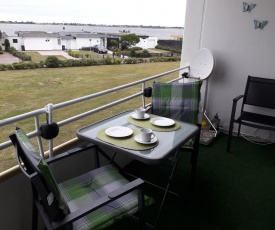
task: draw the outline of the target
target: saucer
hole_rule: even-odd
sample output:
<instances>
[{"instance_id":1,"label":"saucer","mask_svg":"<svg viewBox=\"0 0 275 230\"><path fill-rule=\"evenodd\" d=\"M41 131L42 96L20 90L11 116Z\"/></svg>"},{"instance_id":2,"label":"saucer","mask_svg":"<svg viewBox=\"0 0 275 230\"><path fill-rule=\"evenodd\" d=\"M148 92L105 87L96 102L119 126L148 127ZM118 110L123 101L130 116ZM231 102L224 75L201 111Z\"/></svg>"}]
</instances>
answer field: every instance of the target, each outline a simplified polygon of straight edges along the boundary
<instances>
[{"instance_id":1,"label":"saucer","mask_svg":"<svg viewBox=\"0 0 275 230\"><path fill-rule=\"evenodd\" d=\"M137 143L146 144L153 144L157 142L157 140L158 140L156 136L153 137L155 138L152 138L150 142L147 142L141 141L141 135L139 134L134 137L135 141L139 142Z\"/></svg>"},{"instance_id":2,"label":"saucer","mask_svg":"<svg viewBox=\"0 0 275 230\"><path fill-rule=\"evenodd\" d=\"M133 131L133 130L127 127L121 126L113 126L115 127L111 127L105 130L105 134L109 135L107 136L116 137L126 137L132 135Z\"/></svg>"},{"instance_id":3,"label":"saucer","mask_svg":"<svg viewBox=\"0 0 275 230\"><path fill-rule=\"evenodd\" d=\"M163 127L167 126L171 126L175 124L175 121L171 119L167 118L160 117L157 117L153 118L149 121L154 125L159 126L163 126Z\"/></svg>"},{"instance_id":4,"label":"saucer","mask_svg":"<svg viewBox=\"0 0 275 230\"><path fill-rule=\"evenodd\" d=\"M136 115L136 113L133 113L132 115L131 113L131 117L138 120L144 120L149 118L150 117L149 114L147 114L145 113L143 118L138 118Z\"/></svg>"}]
</instances>

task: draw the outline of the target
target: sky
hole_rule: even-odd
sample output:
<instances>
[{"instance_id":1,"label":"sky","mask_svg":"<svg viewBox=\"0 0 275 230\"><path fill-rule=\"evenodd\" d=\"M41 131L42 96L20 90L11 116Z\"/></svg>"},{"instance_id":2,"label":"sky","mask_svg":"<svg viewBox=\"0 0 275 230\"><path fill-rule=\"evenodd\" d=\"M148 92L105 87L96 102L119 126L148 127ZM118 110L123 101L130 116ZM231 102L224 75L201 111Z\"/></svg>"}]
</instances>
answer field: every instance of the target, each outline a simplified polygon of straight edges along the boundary
<instances>
[{"instance_id":1,"label":"sky","mask_svg":"<svg viewBox=\"0 0 275 230\"><path fill-rule=\"evenodd\" d=\"M0 21L27 21L53 23L51 22L62 23L72 23L95 24L118 25L136 25L155 26L184 27L185 18L186 2L188 0L139 0L135 1L127 0L101 0L97 1L89 0L25 0L0 0Z\"/></svg>"}]
</instances>

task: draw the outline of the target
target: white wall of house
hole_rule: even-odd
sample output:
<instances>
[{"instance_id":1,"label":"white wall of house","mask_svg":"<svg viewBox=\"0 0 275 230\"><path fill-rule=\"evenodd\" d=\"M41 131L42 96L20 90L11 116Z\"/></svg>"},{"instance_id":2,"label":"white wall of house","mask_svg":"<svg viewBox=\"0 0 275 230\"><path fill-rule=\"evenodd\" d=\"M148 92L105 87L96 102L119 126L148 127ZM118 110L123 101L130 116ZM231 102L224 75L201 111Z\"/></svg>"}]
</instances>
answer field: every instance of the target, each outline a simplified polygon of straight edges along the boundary
<instances>
[{"instance_id":1,"label":"white wall of house","mask_svg":"<svg viewBox=\"0 0 275 230\"><path fill-rule=\"evenodd\" d=\"M103 42L101 38L77 38L76 41L76 42L78 49L81 49L83 47L90 47L90 45L93 46L97 44L99 44L103 45ZM89 40L91 39L91 41Z\"/></svg>"},{"instance_id":2,"label":"white wall of house","mask_svg":"<svg viewBox=\"0 0 275 230\"><path fill-rule=\"evenodd\" d=\"M10 44L10 46L15 48L17 50L21 50L21 46L23 45L23 41L22 37L19 37L16 36L12 37L8 37L7 39L9 40ZM4 39L3 42L4 44Z\"/></svg>"},{"instance_id":3,"label":"white wall of house","mask_svg":"<svg viewBox=\"0 0 275 230\"><path fill-rule=\"evenodd\" d=\"M216 60L216 66L212 75L209 79L209 83L207 101L207 112L211 119L218 111L220 116L224 129L228 130L229 123L233 98L243 93L248 75L269 78L275 78L275 23L274 25L275 17L274 11L275 7L275 1L271 0L262 1L258 0L253 1L256 6L250 13L246 12L242 12L243 6L243 1L239 0L232 1L224 0L195 0L197 1L188 0L187 5L183 47L181 67L186 62L191 60L192 55L200 48L208 48L214 53ZM263 21L267 19L268 23L263 30L258 29L254 29L254 20ZM264 139L270 133L266 131L256 134ZM255 129L245 128L241 130L246 133L252 132ZM263 111L270 115L270 110ZM272 140L275 137L274 132L273 135ZM204 88L202 94L204 97Z\"/></svg>"},{"instance_id":4,"label":"white wall of house","mask_svg":"<svg viewBox=\"0 0 275 230\"><path fill-rule=\"evenodd\" d=\"M23 38L25 49L26 51L43 50L61 50L62 48L61 43L59 43L57 38L55 37L25 37Z\"/></svg>"},{"instance_id":5,"label":"white wall of house","mask_svg":"<svg viewBox=\"0 0 275 230\"><path fill-rule=\"evenodd\" d=\"M135 46L140 47L144 49L155 48L155 47L157 44L157 37L150 37L143 39L144 38L140 38L140 42L135 45Z\"/></svg>"}]
</instances>

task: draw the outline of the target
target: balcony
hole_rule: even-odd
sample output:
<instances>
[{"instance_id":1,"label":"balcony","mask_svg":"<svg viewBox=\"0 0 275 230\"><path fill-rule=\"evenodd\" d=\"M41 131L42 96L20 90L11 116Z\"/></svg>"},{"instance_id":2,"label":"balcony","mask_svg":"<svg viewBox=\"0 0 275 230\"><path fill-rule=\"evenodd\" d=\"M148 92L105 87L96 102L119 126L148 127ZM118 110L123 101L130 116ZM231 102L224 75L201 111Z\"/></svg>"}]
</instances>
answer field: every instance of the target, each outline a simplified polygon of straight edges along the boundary
<instances>
[{"instance_id":1,"label":"balcony","mask_svg":"<svg viewBox=\"0 0 275 230\"><path fill-rule=\"evenodd\" d=\"M191 156L187 153L181 153L174 180L182 193L180 197L170 194L161 214L161 219L158 225L159 229L180 229L184 228L201 229L211 229L215 228L224 229L251 229L260 223L266 223L266 227L271 227L274 221L268 215L260 214L262 209L268 210L270 206L270 200L273 200L272 192L274 190L272 185L273 171L273 159L271 146L256 146L242 139L234 140L234 145L242 146L241 150L235 147L233 155L226 153L227 134L220 134L210 146L200 146L196 187L195 192L191 192L189 188L190 165L189 161ZM142 97L144 87L152 85L152 81L165 81L178 80L180 68L169 71L99 92L57 104L48 104L43 108L5 119L0 122L1 126L9 126L15 123L23 126L32 121L33 130L29 132L29 136L37 139L37 145L42 150L50 149L45 153L50 156L80 143L76 138L65 140L61 137L62 145L58 144L59 139L47 142L36 136L39 132L39 125L45 121L45 116L50 121L56 121L61 129L61 133L65 133L72 129L72 136L78 128L94 122L94 117L99 113L101 118L126 110L148 105L151 102ZM31 219L30 214L30 188L16 166L1 174L1 204L6 210L1 221L2 225L6 227L11 224L9 217L17 220L21 225L14 224L13 229L29 228ZM161 179L153 168L130 159L122 159L118 157L118 161L128 172L132 172L149 181L156 181L161 184ZM87 155L83 158L77 158L65 165L54 165L53 169L59 179L63 179L70 175L78 174L91 167L91 161L87 163ZM153 221L159 205L161 195L164 191L146 184L146 193L156 199L156 204L148 209L148 222ZM127 229L135 224L127 221L118 222L112 229ZM69 107L78 108L75 116L67 113ZM2 151L10 146L10 142L0 144ZM58 113L65 114L63 120L56 120ZM103 104L90 105L103 98ZM89 110L78 113L84 102L84 108ZM113 99L119 93L120 98ZM268 154L258 154L262 151ZM75 165L81 165L81 169Z\"/></svg>"},{"instance_id":2,"label":"balcony","mask_svg":"<svg viewBox=\"0 0 275 230\"><path fill-rule=\"evenodd\" d=\"M188 190L188 180L190 171L188 154L182 154L178 166L175 179L182 185L182 199L171 195L164 207L164 209L158 229L273 229L275 224L273 216L274 208L274 163L273 145L255 145L241 138L234 138L234 148L231 154L226 153L227 134L221 133L210 146L200 146L199 153L196 189L193 193ZM228 126L232 99L243 91L248 74L270 78L274 78L274 30L270 22L263 30L254 28L253 20L259 17L271 21L275 18L273 11L275 2L258 2L252 13L242 12L242 2L208 1L188 1L183 47L182 64L190 59L193 53L200 48L207 47L214 52L217 62L216 68L208 83L208 90L206 107L210 117L213 117L218 111L222 121L223 128L226 133ZM31 201L29 199L30 189L26 184L23 176L18 173L16 166L0 176L1 181L0 190L2 210L6 211L0 216L0 222L4 229L29 229ZM98 113L103 118L129 108L133 109L142 105L141 92L143 87L139 87L134 94L133 103L120 108L116 105ZM135 171L144 177L155 177L150 168L135 162L122 162L125 168ZM58 122L66 134L69 129L69 123L77 118L75 114L63 119L58 120L55 113L61 111L60 104L53 104L53 120ZM73 133L78 128L94 122L93 118L97 113L96 106L89 110L89 115L77 125L72 126ZM126 221L117 223L113 229L125 229L134 228L132 223ZM43 108L30 115L35 116L41 113L42 117L40 123L45 122L46 110ZM147 187L147 192L157 198L161 194L160 190ZM60 177L66 177L62 172L69 166L55 165L54 170L61 173ZM37 130L32 127L27 127L32 137L37 136ZM62 140L59 142L74 145L76 140L71 141L73 135L67 140ZM148 218L152 217L155 210L153 206L148 212ZM53 144L43 143L43 148L50 150ZM86 159L75 159L75 163L81 165ZM59 151L67 145L63 145L54 149L53 153ZM9 143L4 142L1 148L8 147ZM76 173L75 168L71 167L71 174ZM174 78L179 76L176 70ZM85 108L89 107L94 103L89 103ZM274 139L273 132L270 139ZM266 134L259 133L262 137ZM55 139L54 146L58 143ZM106 101L105 105L111 103ZM142 85L142 81L137 84Z\"/></svg>"}]
</instances>

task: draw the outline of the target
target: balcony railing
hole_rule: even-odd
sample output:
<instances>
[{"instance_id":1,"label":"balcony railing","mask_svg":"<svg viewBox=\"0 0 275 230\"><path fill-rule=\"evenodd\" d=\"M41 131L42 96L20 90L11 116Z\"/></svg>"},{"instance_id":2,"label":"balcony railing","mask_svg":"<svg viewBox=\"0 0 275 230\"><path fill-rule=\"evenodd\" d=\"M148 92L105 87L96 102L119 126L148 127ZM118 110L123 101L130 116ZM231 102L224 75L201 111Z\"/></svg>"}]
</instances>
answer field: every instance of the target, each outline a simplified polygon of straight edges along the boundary
<instances>
[{"instance_id":1,"label":"balcony railing","mask_svg":"<svg viewBox=\"0 0 275 230\"><path fill-rule=\"evenodd\" d=\"M86 101L119 91L119 90L126 89L133 86L141 85L141 90L135 93L123 98L87 111L74 116L69 117L63 120L56 122L59 127L64 126L70 123L88 116L111 107L119 104L133 99L141 96L142 100L141 101L142 107L146 107L145 102L145 98L143 95L143 91L147 82L160 78L187 68L189 67L183 67L175 69L159 74L140 80L113 88L96 93L85 96L64 102L57 104L48 104L43 108L26 113L11 117L6 119L0 120L0 127L13 124L17 122L32 118L34 119L34 125L35 129L27 134L30 138L37 137L37 141L41 155L43 156L43 147L42 140L40 135L40 126L41 122L39 117L43 114L47 116L47 121L49 124L53 122L53 116L56 111L63 108L76 105L79 103ZM0 143L0 151L4 150L12 145L11 141L8 141ZM49 139L49 156L53 156L53 141ZM176 81L182 79L180 76L169 81Z\"/></svg>"}]
</instances>

